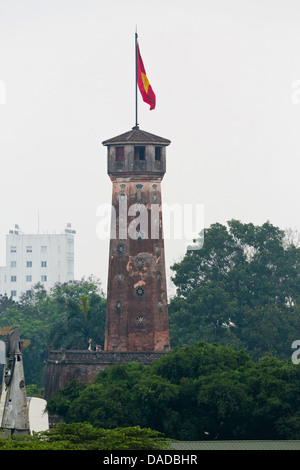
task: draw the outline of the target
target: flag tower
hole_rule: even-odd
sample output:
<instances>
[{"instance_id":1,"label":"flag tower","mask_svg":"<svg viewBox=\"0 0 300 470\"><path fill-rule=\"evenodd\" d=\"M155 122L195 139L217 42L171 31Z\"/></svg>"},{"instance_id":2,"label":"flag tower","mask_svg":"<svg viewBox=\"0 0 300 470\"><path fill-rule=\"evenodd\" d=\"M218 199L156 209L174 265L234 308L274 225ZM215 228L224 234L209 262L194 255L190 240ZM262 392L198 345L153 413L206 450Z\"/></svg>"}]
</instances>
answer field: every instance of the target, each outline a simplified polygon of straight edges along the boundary
<instances>
[{"instance_id":1,"label":"flag tower","mask_svg":"<svg viewBox=\"0 0 300 470\"><path fill-rule=\"evenodd\" d=\"M78 380L88 383L101 371L115 364L125 364L131 362L138 362L148 365L157 360L170 350L164 242L163 236L161 183L166 171L166 148L171 141L140 129L137 118L137 95L136 97L136 122L134 127L129 131L102 142L107 148L107 170L112 183L112 209L108 275L106 321L104 350L65 350L48 350L47 375L44 398L48 400L52 393L64 387L73 380ZM136 32L136 96L138 87L144 101L150 105L150 109L155 109L156 99L145 71L138 44ZM55 422L55 417L49 416L50 428Z\"/></svg>"},{"instance_id":2,"label":"flag tower","mask_svg":"<svg viewBox=\"0 0 300 470\"><path fill-rule=\"evenodd\" d=\"M102 142L107 149L108 174L113 184L112 197L111 238L110 240L105 341L104 351L146 351L161 352L170 350L164 243L161 206L162 202L161 191L161 183L166 170L166 147L170 144L169 140L139 129L137 114L137 87L140 90L143 100L150 105L150 110L155 108L156 98L147 76L141 56L136 32L135 36L136 58L136 125L129 131Z\"/></svg>"}]
</instances>

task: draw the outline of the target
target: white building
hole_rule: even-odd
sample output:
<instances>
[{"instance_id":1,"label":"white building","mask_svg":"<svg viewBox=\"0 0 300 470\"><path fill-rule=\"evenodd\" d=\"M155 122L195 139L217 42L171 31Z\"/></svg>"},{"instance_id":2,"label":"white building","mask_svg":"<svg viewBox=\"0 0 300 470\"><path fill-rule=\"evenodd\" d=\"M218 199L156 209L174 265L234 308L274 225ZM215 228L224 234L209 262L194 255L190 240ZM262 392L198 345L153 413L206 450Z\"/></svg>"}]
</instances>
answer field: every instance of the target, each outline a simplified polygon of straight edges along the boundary
<instances>
[{"instance_id":1,"label":"white building","mask_svg":"<svg viewBox=\"0 0 300 470\"><path fill-rule=\"evenodd\" d=\"M0 267L0 294L5 294L17 301L22 293L28 294L33 286L38 283L41 283L47 291L58 282L64 283L74 279L74 235L76 232L70 228L70 223L62 234L24 234L17 225L14 230L10 230L6 237L6 267Z\"/></svg>"}]
</instances>

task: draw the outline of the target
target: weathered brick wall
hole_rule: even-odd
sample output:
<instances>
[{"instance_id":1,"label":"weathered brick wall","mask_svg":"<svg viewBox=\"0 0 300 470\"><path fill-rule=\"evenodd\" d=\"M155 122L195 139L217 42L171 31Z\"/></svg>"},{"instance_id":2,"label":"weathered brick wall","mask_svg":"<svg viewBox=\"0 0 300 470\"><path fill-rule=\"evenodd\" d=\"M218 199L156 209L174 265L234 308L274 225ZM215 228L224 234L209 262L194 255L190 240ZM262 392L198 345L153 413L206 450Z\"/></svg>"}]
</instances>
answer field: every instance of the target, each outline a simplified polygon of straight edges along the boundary
<instances>
[{"instance_id":1,"label":"weathered brick wall","mask_svg":"<svg viewBox=\"0 0 300 470\"><path fill-rule=\"evenodd\" d=\"M153 352L103 351L98 352L92 351L70 350L63 350L49 351L47 366L47 375L45 389L45 397L46 401L52 393L64 387L73 380L79 380L85 383L91 382L97 375L100 372L115 364L126 364L130 362L137 362L147 365L163 356L165 352Z\"/></svg>"},{"instance_id":2,"label":"weathered brick wall","mask_svg":"<svg viewBox=\"0 0 300 470\"><path fill-rule=\"evenodd\" d=\"M104 351L153 351L160 352L170 349L168 312L165 266L164 244L162 226L162 212L157 209L161 206L161 183L159 179L148 179L148 177L127 175L122 181L118 179L113 181L112 205L115 211L117 224L119 228L116 232L116 238L112 238L110 243L105 342ZM115 221L112 217L112 234L115 229ZM135 231L137 226L141 232ZM144 215L136 217L137 213ZM142 217L143 222L137 218Z\"/></svg>"}]
</instances>

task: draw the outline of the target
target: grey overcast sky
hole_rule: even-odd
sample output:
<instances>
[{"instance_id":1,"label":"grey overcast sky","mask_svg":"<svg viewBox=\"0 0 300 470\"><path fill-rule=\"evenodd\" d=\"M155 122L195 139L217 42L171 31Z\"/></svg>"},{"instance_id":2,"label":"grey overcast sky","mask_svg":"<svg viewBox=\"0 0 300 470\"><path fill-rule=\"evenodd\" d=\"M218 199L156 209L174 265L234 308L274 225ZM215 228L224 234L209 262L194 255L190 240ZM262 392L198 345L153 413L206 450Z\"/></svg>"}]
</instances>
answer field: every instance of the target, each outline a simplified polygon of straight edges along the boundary
<instances>
[{"instance_id":1,"label":"grey overcast sky","mask_svg":"<svg viewBox=\"0 0 300 470\"><path fill-rule=\"evenodd\" d=\"M5 236L16 223L27 233L36 233L39 219L40 232L60 232L69 221L77 232L75 243L75 278L95 274L107 288L108 240L99 240L96 233L98 221L97 207L111 201L111 183L106 171L106 149L100 142L131 129L135 122L134 35L137 23L141 53L148 77L157 98L157 108L151 111L139 96L139 128L172 140L167 150L167 172L162 185L164 204L183 203L203 204L205 227L216 222L224 223L233 218L257 224L269 221L283 229L300 229L299 195L300 109L300 2L295 0L11 0L0 0L0 143L1 173L0 196L0 265L5 265ZM167 267L184 254L184 245L171 240L166 245Z\"/></svg>"}]
</instances>

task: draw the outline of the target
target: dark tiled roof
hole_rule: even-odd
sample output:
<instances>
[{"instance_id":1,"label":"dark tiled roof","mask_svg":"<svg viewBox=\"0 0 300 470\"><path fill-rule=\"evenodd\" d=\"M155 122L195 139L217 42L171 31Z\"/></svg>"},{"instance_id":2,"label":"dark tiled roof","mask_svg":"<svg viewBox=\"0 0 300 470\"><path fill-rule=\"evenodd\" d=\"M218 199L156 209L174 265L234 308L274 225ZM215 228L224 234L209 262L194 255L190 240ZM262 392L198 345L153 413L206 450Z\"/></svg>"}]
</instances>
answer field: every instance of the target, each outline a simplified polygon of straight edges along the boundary
<instances>
[{"instance_id":1,"label":"dark tiled roof","mask_svg":"<svg viewBox=\"0 0 300 470\"><path fill-rule=\"evenodd\" d=\"M300 440L233 440L231 441L185 441L171 442L172 449L177 450L300 450Z\"/></svg>"},{"instance_id":2,"label":"dark tiled roof","mask_svg":"<svg viewBox=\"0 0 300 470\"><path fill-rule=\"evenodd\" d=\"M132 130L102 142L102 144L106 146L108 145L125 144L125 143L132 144L153 144L164 145L166 146L170 144L170 140L163 138L140 129L137 126L132 128Z\"/></svg>"}]
</instances>

